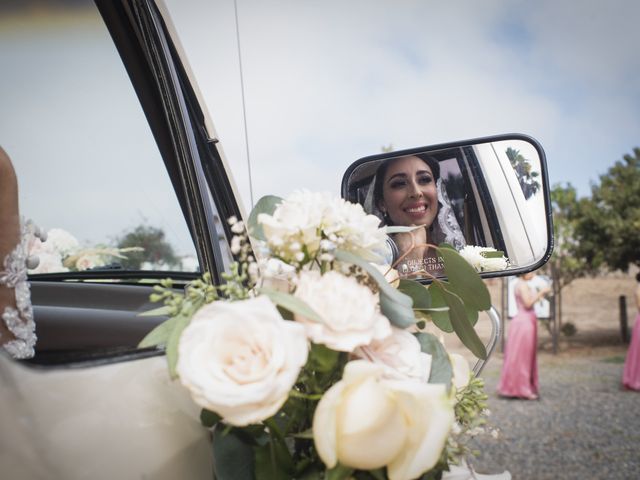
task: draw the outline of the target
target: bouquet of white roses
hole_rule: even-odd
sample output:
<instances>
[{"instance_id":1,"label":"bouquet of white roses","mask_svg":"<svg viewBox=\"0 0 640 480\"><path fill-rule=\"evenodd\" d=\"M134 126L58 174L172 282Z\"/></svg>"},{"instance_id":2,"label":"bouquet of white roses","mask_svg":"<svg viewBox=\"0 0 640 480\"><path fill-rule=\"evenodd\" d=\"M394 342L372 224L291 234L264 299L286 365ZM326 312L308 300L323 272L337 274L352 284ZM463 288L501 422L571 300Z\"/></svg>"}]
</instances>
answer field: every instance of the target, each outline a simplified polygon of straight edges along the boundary
<instances>
[{"instance_id":1,"label":"bouquet of white roses","mask_svg":"<svg viewBox=\"0 0 640 480\"><path fill-rule=\"evenodd\" d=\"M241 221L229 220L236 235L231 246L237 260L221 285L211 285L209 274L189 285L183 294L175 293L167 279L151 298L166 305L153 313L165 312L170 318L141 341L141 347L164 345L171 374L178 377L202 409L202 424L212 429L216 479L329 479L364 478L401 480L438 478L448 466L468 453L460 439L466 430L479 428L486 400L480 379L472 379L467 362L459 356L449 355L437 337L421 330L428 321L449 332L453 331L478 358L486 358L485 348L473 328L480 311L490 309L490 295L474 268L449 246L432 246L444 260L447 281L436 279L428 286L394 276L392 266L378 265L385 247L386 233L375 216L367 215L360 206L323 194L296 192L285 200L268 196L259 201L248 219L248 233L254 240L252 247Z\"/></svg>"}]
</instances>

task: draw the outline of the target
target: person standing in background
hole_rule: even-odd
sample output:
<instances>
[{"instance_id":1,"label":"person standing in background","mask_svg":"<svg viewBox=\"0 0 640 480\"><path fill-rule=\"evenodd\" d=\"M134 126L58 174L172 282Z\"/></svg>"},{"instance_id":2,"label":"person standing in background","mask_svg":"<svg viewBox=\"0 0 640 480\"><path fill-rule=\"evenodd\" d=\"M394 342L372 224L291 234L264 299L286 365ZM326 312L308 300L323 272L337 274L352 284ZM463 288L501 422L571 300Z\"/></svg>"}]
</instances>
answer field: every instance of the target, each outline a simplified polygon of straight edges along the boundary
<instances>
[{"instance_id":1,"label":"person standing in background","mask_svg":"<svg viewBox=\"0 0 640 480\"><path fill-rule=\"evenodd\" d=\"M640 391L640 271L636 276L637 284L635 292L635 296L636 306L638 310L635 321L630 344L627 353L624 366L623 375L623 388L631 390Z\"/></svg>"},{"instance_id":2,"label":"person standing in background","mask_svg":"<svg viewBox=\"0 0 640 480\"><path fill-rule=\"evenodd\" d=\"M537 318L533 305L550 292L549 286L536 292L528 283L535 275L532 271L518 277L515 286L515 296L518 312L511 321L509 329L500 381L498 387L498 394L505 397L512 397L533 400L538 399L539 391L537 360Z\"/></svg>"}]
</instances>

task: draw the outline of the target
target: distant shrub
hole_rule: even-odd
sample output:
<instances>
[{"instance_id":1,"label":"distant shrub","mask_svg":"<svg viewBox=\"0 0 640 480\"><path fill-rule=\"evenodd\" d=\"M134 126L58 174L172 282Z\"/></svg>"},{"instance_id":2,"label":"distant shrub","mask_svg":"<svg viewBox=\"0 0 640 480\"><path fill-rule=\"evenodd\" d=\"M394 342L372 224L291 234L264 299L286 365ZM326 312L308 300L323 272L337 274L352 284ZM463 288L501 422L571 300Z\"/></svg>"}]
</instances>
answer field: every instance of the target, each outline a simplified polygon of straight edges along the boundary
<instances>
[{"instance_id":1,"label":"distant shrub","mask_svg":"<svg viewBox=\"0 0 640 480\"><path fill-rule=\"evenodd\" d=\"M575 335L577 333L577 329L574 324L570 322L567 322L562 324L561 330L562 334L563 334L568 337Z\"/></svg>"}]
</instances>

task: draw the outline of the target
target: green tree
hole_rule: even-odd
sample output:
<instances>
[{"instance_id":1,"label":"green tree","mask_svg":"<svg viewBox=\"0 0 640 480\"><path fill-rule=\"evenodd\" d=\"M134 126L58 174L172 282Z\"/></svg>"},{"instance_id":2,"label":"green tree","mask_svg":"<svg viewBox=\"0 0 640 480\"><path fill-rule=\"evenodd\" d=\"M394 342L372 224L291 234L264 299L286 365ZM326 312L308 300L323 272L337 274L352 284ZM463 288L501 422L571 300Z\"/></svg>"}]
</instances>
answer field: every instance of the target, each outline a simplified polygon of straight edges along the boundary
<instances>
[{"instance_id":1,"label":"green tree","mask_svg":"<svg viewBox=\"0 0 640 480\"><path fill-rule=\"evenodd\" d=\"M539 177L539 173L532 170L532 166L529 160L524 157L519 151L509 147L505 152L509 160L517 175L521 188L526 199L530 198L533 195L541 188L541 184L536 178Z\"/></svg>"},{"instance_id":2,"label":"green tree","mask_svg":"<svg viewBox=\"0 0 640 480\"><path fill-rule=\"evenodd\" d=\"M554 185L550 193L552 205L555 244L553 254L547 266L553 281L554 296L556 300L557 318L562 324L562 290L575 279L586 275L589 271L589 266L584 258L577 251L579 244L576 237L576 227L581 218L580 205L575 188L569 183L564 185L558 184Z\"/></svg>"},{"instance_id":3,"label":"green tree","mask_svg":"<svg viewBox=\"0 0 640 480\"><path fill-rule=\"evenodd\" d=\"M592 195L590 199L582 199L579 203L579 219L576 224L575 235L579 243L575 251L584 257L590 268L594 270L604 267L609 269L627 271L630 264L640 265L640 148L635 147L632 154L627 154L610 168L606 174L600 176L599 184L592 185Z\"/></svg>"},{"instance_id":4,"label":"green tree","mask_svg":"<svg viewBox=\"0 0 640 480\"><path fill-rule=\"evenodd\" d=\"M165 234L162 229L146 225L140 225L130 231L124 233L117 241L118 248L135 247L140 247L145 250L138 252L133 252L126 254L127 258L121 261L123 268L134 270L139 270L144 262L148 262L158 265L165 265L171 267L178 264L178 259L171 244L165 238Z\"/></svg>"}]
</instances>

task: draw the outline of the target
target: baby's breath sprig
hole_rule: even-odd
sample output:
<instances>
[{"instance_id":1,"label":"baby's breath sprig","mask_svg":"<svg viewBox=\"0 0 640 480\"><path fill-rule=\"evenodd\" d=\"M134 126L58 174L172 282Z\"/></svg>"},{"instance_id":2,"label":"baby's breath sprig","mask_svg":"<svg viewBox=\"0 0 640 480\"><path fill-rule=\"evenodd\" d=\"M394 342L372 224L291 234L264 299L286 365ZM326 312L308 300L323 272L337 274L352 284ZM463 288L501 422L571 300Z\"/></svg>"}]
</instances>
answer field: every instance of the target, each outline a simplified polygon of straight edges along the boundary
<instances>
[{"instance_id":1,"label":"baby's breath sprig","mask_svg":"<svg viewBox=\"0 0 640 480\"><path fill-rule=\"evenodd\" d=\"M489 433L496 439L498 430L487 427L487 418L490 414L487 402L488 397L484 391L484 380L473 376L468 385L456 393L456 404L454 409L456 421L447 445L447 452L449 463L458 464L470 456L476 456L480 453L471 447L470 442L475 437Z\"/></svg>"}]
</instances>

